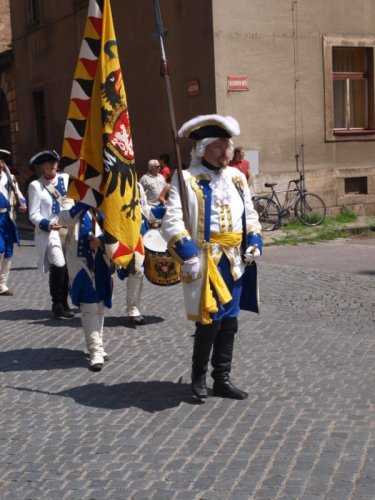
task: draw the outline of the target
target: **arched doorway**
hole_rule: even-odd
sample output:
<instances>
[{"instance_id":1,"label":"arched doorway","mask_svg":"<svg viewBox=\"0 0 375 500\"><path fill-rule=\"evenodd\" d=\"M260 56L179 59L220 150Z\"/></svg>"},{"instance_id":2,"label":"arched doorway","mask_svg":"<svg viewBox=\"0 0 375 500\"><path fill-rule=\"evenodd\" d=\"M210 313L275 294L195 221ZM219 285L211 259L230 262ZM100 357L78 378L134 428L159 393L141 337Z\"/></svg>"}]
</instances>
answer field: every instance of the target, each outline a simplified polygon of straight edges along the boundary
<instances>
[{"instance_id":1,"label":"arched doorway","mask_svg":"<svg viewBox=\"0 0 375 500\"><path fill-rule=\"evenodd\" d=\"M6 97L4 92L0 90L0 148L5 149L12 150L11 137L10 116L8 104Z\"/></svg>"}]
</instances>

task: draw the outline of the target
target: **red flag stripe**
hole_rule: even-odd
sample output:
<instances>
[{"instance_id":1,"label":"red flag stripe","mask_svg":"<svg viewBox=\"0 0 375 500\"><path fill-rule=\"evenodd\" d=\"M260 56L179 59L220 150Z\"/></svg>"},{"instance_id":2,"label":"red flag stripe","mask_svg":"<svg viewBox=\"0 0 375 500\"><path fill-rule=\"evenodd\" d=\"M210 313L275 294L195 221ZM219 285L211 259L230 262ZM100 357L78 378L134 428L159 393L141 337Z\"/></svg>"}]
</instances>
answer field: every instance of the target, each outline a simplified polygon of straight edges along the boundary
<instances>
[{"instance_id":1,"label":"red flag stripe","mask_svg":"<svg viewBox=\"0 0 375 500\"><path fill-rule=\"evenodd\" d=\"M93 26L99 37L100 39L102 35L102 27L103 23L102 21L102 17L100 18L93 17L89 17L89 19L91 22Z\"/></svg>"},{"instance_id":2,"label":"red flag stripe","mask_svg":"<svg viewBox=\"0 0 375 500\"><path fill-rule=\"evenodd\" d=\"M66 137L65 139L68 143L76 156L77 157L79 156L81 148L82 143L82 139L79 140Z\"/></svg>"},{"instance_id":3,"label":"red flag stripe","mask_svg":"<svg viewBox=\"0 0 375 500\"><path fill-rule=\"evenodd\" d=\"M85 100L73 98L72 100L76 105L83 116L87 118L90 108L90 99Z\"/></svg>"},{"instance_id":4,"label":"red flag stripe","mask_svg":"<svg viewBox=\"0 0 375 500\"><path fill-rule=\"evenodd\" d=\"M90 60L86 58L81 58L80 61L83 65L90 76L92 78L94 78L96 73L98 63L98 59L92 60Z\"/></svg>"}]
</instances>

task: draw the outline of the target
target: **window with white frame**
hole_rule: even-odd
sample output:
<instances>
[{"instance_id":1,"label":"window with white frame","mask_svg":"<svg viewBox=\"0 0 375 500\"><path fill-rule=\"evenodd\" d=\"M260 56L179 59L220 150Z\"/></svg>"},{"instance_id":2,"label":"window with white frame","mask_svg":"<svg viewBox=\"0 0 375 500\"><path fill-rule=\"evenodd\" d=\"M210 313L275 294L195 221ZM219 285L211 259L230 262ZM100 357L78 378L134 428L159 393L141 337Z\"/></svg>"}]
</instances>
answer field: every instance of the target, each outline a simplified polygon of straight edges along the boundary
<instances>
[{"instance_id":1,"label":"window with white frame","mask_svg":"<svg viewBox=\"0 0 375 500\"><path fill-rule=\"evenodd\" d=\"M367 48L345 47L332 47L333 83L334 130L359 130L368 128L368 64L371 52Z\"/></svg>"},{"instance_id":2,"label":"window with white frame","mask_svg":"<svg viewBox=\"0 0 375 500\"><path fill-rule=\"evenodd\" d=\"M326 140L373 140L375 136L374 90L374 60L375 38L371 37L354 37L324 36L324 43L325 102L326 134Z\"/></svg>"}]
</instances>

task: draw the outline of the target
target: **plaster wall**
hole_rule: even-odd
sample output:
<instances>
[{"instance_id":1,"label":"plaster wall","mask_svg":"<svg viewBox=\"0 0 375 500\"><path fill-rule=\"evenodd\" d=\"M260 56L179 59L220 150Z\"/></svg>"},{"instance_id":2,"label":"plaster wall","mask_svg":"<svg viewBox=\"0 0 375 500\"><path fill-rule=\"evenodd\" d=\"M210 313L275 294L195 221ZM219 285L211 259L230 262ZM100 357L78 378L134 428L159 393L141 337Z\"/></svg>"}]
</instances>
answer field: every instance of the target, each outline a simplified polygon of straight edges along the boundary
<instances>
[{"instance_id":1,"label":"plaster wall","mask_svg":"<svg viewBox=\"0 0 375 500\"><path fill-rule=\"evenodd\" d=\"M343 143L325 141L325 116L323 50L323 35L327 33L359 35L373 35L375 28L375 4L370 0L353 1L349 0L317 0L313 2L297 0L293 13L290 1L268 0L237 0L229 6L226 0L214 0L213 5L213 15L217 108L219 113L232 114L240 120L242 135L235 141L246 149L259 151L259 174L254 187L257 192L264 191L263 184L269 180L277 180L284 186L289 178L295 176L296 170L295 154L301 151L301 144L304 143L304 163L308 188L322 194L329 206L346 200L337 194L337 176L346 176L345 171L350 168L350 176L356 176L356 169L367 172L368 177L373 177L374 140L353 140ZM227 79L228 75L247 75L249 79L249 92L227 92ZM363 202L371 205L375 200L372 178L368 184L372 190Z\"/></svg>"}]
</instances>

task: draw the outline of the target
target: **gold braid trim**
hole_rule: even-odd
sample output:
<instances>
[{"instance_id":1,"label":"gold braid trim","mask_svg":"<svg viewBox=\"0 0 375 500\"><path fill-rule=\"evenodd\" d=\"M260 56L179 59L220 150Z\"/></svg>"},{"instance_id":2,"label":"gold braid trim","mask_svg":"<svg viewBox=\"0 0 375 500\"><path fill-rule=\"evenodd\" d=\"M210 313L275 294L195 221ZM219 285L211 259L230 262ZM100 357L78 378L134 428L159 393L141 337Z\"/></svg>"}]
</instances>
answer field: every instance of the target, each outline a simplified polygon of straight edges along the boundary
<instances>
[{"instance_id":1,"label":"gold braid trim","mask_svg":"<svg viewBox=\"0 0 375 500\"><path fill-rule=\"evenodd\" d=\"M184 238L188 238L186 239L191 240L189 233L185 230L184 231L182 231L176 235L169 241L167 246L168 250L174 259L181 264L185 263L184 262L174 249L176 243L181 241L182 242Z\"/></svg>"},{"instance_id":2,"label":"gold braid trim","mask_svg":"<svg viewBox=\"0 0 375 500\"><path fill-rule=\"evenodd\" d=\"M202 247L206 243L204 239L204 232L205 210L205 198L202 191L197 182L200 179L204 179L211 180L211 177L207 175L201 175L197 176L191 176L190 181L191 187L196 195L198 204L198 212L197 243L198 247Z\"/></svg>"}]
</instances>

